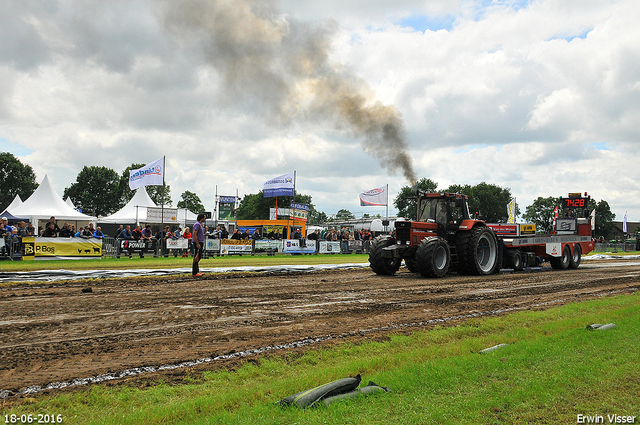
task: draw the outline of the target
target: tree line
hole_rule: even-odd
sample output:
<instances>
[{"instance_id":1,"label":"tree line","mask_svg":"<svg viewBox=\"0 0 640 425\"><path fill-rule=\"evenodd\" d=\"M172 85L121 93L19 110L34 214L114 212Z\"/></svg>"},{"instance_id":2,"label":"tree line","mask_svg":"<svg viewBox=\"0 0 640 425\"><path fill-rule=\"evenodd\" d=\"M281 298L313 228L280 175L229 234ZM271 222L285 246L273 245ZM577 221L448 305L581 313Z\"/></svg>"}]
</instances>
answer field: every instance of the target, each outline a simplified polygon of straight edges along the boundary
<instances>
[{"instance_id":1,"label":"tree line","mask_svg":"<svg viewBox=\"0 0 640 425\"><path fill-rule=\"evenodd\" d=\"M129 179L130 171L145 166L141 163L133 163L120 173L110 168L102 166L84 166L70 186L64 189L63 199L70 198L76 208L88 215L100 217L107 216L120 210L133 196L136 192L129 188ZM0 194L0 205L3 211L18 194L23 201L33 193L38 186L32 167L22 163L13 154L6 152L0 152L0 183L4 189ZM163 186L147 186L147 191L151 199L158 205L173 206L170 194L170 185ZM186 191L181 194L181 199L177 204L177 208L186 208L192 211L204 211L204 207L198 196L194 192Z\"/></svg>"},{"instance_id":2,"label":"tree line","mask_svg":"<svg viewBox=\"0 0 640 425\"><path fill-rule=\"evenodd\" d=\"M86 214L103 217L118 211L133 197L135 191L129 190L129 172L146 164L134 163L120 173L104 166L85 166L78 174L75 182L64 190L63 199L69 197L76 207ZM393 201L400 217L415 220L417 215L416 189L425 192L438 192L461 193L467 195L470 214L488 222L499 223L508 221L507 205L513 197L509 188L483 182L473 186L456 184L440 189L437 183L428 178L422 178L413 186L403 186ZM341 209L332 217L316 209L311 196L298 193L293 197L264 198L260 190L257 194L244 195L235 213L237 219L252 219L263 220L269 218L269 209L277 206L288 208L291 202L309 205L310 209L308 224L324 224L334 220L343 220L356 218L349 210ZM5 209L18 194L25 201L38 186L32 167L21 163L12 153L0 152L0 183L4 190L0 192L0 206ZM538 232L549 233L552 227L555 206L560 205L561 197L540 197L527 207L521 217L525 222L535 224ZM607 201L591 199L588 206L589 211L596 210L596 228L593 235L610 238L613 233L615 215L611 211ZM152 200L158 205L173 206L169 185L163 186L148 186L147 190ZM178 204L177 208L186 208L195 213L206 210L200 199L194 192L184 191ZM516 216L520 216L520 207L516 204Z\"/></svg>"}]
</instances>

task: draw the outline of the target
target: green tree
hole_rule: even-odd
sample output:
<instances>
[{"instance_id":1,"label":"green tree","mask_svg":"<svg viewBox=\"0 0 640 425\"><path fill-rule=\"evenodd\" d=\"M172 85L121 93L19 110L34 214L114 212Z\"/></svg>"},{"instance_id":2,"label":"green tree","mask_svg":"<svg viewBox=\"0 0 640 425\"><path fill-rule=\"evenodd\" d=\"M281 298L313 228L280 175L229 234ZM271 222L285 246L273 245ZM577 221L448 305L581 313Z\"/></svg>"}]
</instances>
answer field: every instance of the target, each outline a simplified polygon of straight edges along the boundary
<instances>
[{"instance_id":1,"label":"green tree","mask_svg":"<svg viewBox=\"0 0 640 425\"><path fill-rule=\"evenodd\" d=\"M597 238L601 236L605 237L605 239L612 239L614 227L613 221L615 220L616 215L612 213L608 202L604 200L597 202L592 199L589 202L589 208L591 212L595 208L595 229L593 232L593 236Z\"/></svg>"},{"instance_id":2,"label":"green tree","mask_svg":"<svg viewBox=\"0 0 640 425\"><path fill-rule=\"evenodd\" d=\"M499 223L508 221L508 215L507 206L513 197L512 196L509 188L505 188L492 184L482 182L474 186L453 184L441 192L454 193L459 193L467 195L470 213L473 217L477 216L486 221L492 223ZM517 217L520 213L517 203L515 213Z\"/></svg>"},{"instance_id":3,"label":"green tree","mask_svg":"<svg viewBox=\"0 0 640 425\"><path fill-rule=\"evenodd\" d=\"M482 182L477 185L473 186L468 194L470 211L471 213L478 212L480 218L490 223L502 223L507 222L508 218L507 204L513 199L509 188L504 188L490 183Z\"/></svg>"},{"instance_id":4,"label":"green tree","mask_svg":"<svg viewBox=\"0 0 640 425\"><path fill-rule=\"evenodd\" d=\"M177 204L177 208L185 208L192 212L197 214L206 211L199 197L195 193L188 191L186 191L181 194L181 200Z\"/></svg>"},{"instance_id":5,"label":"green tree","mask_svg":"<svg viewBox=\"0 0 640 425\"><path fill-rule=\"evenodd\" d=\"M159 206L163 205L172 207L173 203L170 196L170 186L163 182L163 185L146 186L146 189L151 199ZM136 191L129 189L129 181L130 171L133 170L138 169L146 165L141 163L134 163L123 171L120 178L120 199L123 205L127 203L134 195Z\"/></svg>"},{"instance_id":6,"label":"green tree","mask_svg":"<svg viewBox=\"0 0 640 425\"><path fill-rule=\"evenodd\" d=\"M309 225L320 225L326 223L328 220L327 214L324 212L318 211L314 208L312 211L310 208L310 212L308 222Z\"/></svg>"},{"instance_id":7,"label":"green tree","mask_svg":"<svg viewBox=\"0 0 640 425\"><path fill-rule=\"evenodd\" d=\"M120 192L119 177L116 171L106 167L100 166L93 166L89 167L85 166L78 174L75 183L72 183L70 187L65 188L63 198L70 197L75 206L82 209L85 214L103 217L112 213L121 208L123 204L120 201Z\"/></svg>"},{"instance_id":8,"label":"green tree","mask_svg":"<svg viewBox=\"0 0 640 425\"><path fill-rule=\"evenodd\" d=\"M256 194L247 194L240 200L240 204L236 211L236 217L240 220L265 220L269 219L269 210L276 207L276 197L264 197L261 191ZM309 205L310 209L308 219L308 224L321 224L327 221L326 213L317 211L313 205L311 196L297 193L295 197L287 196L281 196L277 198L277 203L279 208L289 208L291 202L307 205Z\"/></svg>"},{"instance_id":9,"label":"green tree","mask_svg":"<svg viewBox=\"0 0 640 425\"><path fill-rule=\"evenodd\" d=\"M536 225L536 231L539 233L549 233L553 230L554 212L555 208L561 206L561 197L548 197L546 198L538 197L532 204L526 207L526 211L523 215L523 219L528 222Z\"/></svg>"},{"instance_id":10,"label":"green tree","mask_svg":"<svg viewBox=\"0 0 640 425\"><path fill-rule=\"evenodd\" d=\"M345 209L341 209L336 213L335 218L337 220L347 220L354 219L355 215L351 212Z\"/></svg>"},{"instance_id":11,"label":"green tree","mask_svg":"<svg viewBox=\"0 0 640 425\"><path fill-rule=\"evenodd\" d=\"M417 206L416 189L417 189L423 192L432 193L437 191L437 183L427 178L423 178L418 181L416 186L406 186L402 187L399 193L393 201L394 205L398 211L398 216L412 220L417 220Z\"/></svg>"},{"instance_id":12,"label":"green tree","mask_svg":"<svg viewBox=\"0 0 640 425\"><path fill-rule=\"evenodd\" d=\"M18 194L23 201L30 197L38 186L36 182L34 171L31 166L23 164L12 154L8 152L0 152L0 186L2 189L0 192L0 211L3 211L12 201Z\"/></svg>"}]
</instances>

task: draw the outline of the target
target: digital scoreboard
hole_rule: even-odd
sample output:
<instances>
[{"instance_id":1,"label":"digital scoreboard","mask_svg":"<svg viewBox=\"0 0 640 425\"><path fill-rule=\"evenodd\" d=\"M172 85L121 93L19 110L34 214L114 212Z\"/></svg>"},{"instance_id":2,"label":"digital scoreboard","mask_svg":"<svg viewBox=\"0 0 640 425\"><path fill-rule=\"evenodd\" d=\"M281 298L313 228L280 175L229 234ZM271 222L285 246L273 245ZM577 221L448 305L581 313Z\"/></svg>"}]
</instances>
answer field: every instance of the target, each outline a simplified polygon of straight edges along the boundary
<instances>
[{"instance_id":1,"label":"digital scoreboard","mask_svg":"<svg viewBox=\"0 0 640 425\"><path fill-rule=\"evenodd\" d=\"M562 198L562 204L563 208L567 209L567 208L571 209L582 208L587 208L588 206L589 197L583 198L585 197L576 197L574 198Z\"/></svg>"}]
</instances>

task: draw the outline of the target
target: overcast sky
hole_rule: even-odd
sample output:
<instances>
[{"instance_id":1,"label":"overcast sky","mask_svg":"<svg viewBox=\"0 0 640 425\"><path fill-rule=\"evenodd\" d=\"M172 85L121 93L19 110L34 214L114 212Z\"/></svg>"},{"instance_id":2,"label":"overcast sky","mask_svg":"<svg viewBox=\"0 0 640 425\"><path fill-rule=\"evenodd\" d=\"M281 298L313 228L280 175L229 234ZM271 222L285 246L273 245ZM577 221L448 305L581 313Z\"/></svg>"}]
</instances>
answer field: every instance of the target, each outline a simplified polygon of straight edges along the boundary
<instances>
[{"instance_id":1,"label":"overcast sky","mask_svg":"<svg viewBox=\"0 0 640 425\"><path fill-rule=\"evenodd\" d=\"M219 195L256 194L266 180L297 170L296 191L311 195L316 208L330 216L343 207L355 213L383 213L385 209L359 206L358 193L389 183L391 201L410 178L428 177L440 185L489 183L509 188L523 211L536 197L565 196L569 192L587 192L597 200L607 200L619 221L628 210L629 221L640 221L640 5L637 0L435 1L394 0L252 1L247 0L203 1L105 1L5 0L0 3L0 151L9 151L34 168L38 184L47 173L60 196L84 166L108 166L119 173L132 163L147 163L167 155L166 179L175 205L185 189L196 193L209 211L214 209L216 185Z\"/></svg>"}]
</instances>

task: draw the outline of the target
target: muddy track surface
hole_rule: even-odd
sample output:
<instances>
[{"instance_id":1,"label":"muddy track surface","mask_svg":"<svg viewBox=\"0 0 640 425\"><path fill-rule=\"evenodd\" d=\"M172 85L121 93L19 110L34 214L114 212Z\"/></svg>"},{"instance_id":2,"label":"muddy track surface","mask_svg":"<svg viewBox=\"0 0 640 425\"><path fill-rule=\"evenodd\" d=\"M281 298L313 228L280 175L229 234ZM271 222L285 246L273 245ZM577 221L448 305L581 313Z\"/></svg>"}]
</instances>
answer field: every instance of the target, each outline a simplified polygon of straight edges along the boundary
<instances>
[{"instance_id":1,"label":"muddy track surface","mask_svg":"<svg viewBox=\"0 0 640 425\"><path fill-rule=\"evenodd\" d=\"M442 279L424 279L402 268L395 276L381 277L366 269L297 273L279 273L208 275L199 279L183 276L114 279L5 286L0 289L0 391L3 398L29 393L28 388L41 389L52 383L71 383L75 380L99 376L116 377L110 382L177 381L192 371L224 367L233 368L243 361L254 361L265 355L276 355L349 341L383 339L393 332L408 332L440 325L452 325L473 317L549 307L613 294L634 292L640 288L640 261L591 261L576 270L556 271L546 268L540 271L477 277L450 275ZM190 367L161 367L206 359Z\"/></svg>"}]
</instances>

